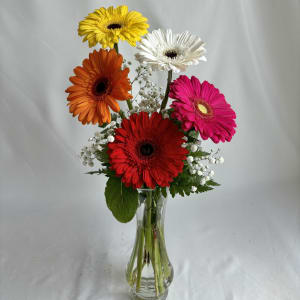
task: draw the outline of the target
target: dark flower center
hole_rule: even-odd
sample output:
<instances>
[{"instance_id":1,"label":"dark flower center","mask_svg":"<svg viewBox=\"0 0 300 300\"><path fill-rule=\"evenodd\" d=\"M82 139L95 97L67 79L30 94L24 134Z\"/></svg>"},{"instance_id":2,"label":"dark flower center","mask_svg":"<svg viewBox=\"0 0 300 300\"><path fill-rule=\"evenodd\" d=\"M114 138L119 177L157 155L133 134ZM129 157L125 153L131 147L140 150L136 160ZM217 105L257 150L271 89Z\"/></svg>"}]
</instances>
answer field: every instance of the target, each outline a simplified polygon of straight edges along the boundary
<instances>
[{"instance_id":1,"label":"dark flower center","mask_svg":"<svg viewBox=\"0 0 300 300\"><path fill-rule=\"evenodd\" d=\"M142 144L140 147L140 152L142 156L146 156L148 157L152 155L154 151L154 150L153 146L149 143L144 143L146 144Z\"/></svg>"},{"instance_id":2,"label":"dark flower center","mask_svg":"<svg viewBox=\"0 0 300 300\"><path fill-rule=\"evenodd\" d=\"M120 24L114 23L109 25L108 24L107 29L120 29L122 26Z\"/></svg>"},{"instance_id":3,"label":"dark flower center","mask_svg":"<svg viewBox=\"0 0 300 300\"><path fill-rule=\"evenodd\" d=\"M103 95L107 90L108 86L108 79L106 78L102 78L98 80L97 80L94 85L93 90L94 94L97 96Z\"/></svg>"},{"instance_id":4,"label":"dark flower center","mask_svg":"<svg viewBox=\"0 0 300 300\"><path fill-rule=\"evenodd\" d=\"M173 59L177 57L177 52L173 50L169 50L165 52L165 56L169 57L169 58Z\"/></svg>"}]
</instances>

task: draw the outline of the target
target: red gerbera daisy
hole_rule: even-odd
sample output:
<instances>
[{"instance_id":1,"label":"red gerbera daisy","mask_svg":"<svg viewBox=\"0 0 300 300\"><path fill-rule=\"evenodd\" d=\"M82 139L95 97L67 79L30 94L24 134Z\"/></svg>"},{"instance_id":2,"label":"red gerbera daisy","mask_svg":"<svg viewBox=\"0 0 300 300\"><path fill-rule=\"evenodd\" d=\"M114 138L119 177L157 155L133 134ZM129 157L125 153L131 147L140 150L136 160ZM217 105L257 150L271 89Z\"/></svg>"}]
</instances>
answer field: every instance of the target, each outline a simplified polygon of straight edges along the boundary
<instances>
[{"instance_id":1,"label":"red gerbera daisy","mask_svg":"<svg viewBox=\"0 0 300 300\"><path fill-rule=\"evenodd\" d=\"M173 180L183 169L184 164L183 162L186 158L187 150L182 148L183 140L183 134L175 124L171 120L162 118L162 115L156 112L150 116L145 112L131 115L129 120L123 119L121 127L115 130L115 141L112 143L108 143L108 151L111 167L116 173L116 175L122 177L122 181L127 187L140 188L144 184L150 188L155 188L156 185L163 187L169 186Z\"/></svg>"},{"instance_id":2,"label":"red gerbera daisy","mask_svg":"<svg viewBox=\"0 0 300 300\"><path fill-rule=\"evenodd\" d=\"M190 79L186 76L181 76L171 84L169 97L176 99L171 106L174 110L173 117L181 121L183 129L187 131L194 127L195 130L200 132L201 137L205 140L211 138L213 142L217 143L220 142L230 141L235 132L236 124L234 120L237 116L230 106L226 101L224 95L220 93L218 89L206 81L201 84L199 80L194 76Z\"/></svg>"}]
</instances>

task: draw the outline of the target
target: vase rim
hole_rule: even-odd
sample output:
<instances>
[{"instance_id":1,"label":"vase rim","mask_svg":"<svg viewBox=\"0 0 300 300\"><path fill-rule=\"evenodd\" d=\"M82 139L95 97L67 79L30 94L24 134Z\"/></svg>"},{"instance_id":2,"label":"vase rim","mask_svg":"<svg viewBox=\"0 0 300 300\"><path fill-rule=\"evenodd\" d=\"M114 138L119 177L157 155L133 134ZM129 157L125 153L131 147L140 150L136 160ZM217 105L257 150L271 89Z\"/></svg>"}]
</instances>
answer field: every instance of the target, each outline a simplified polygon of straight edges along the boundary
<instances>
[{"instance_id":1,"label":"vase rim","mask_svg":"<svg viewBox=\"0 0 300 300\"><path fill-rule=\"evenodd\" d=\"M138 188L137 190L138 192L142 192L155 191L155 189L147 188Z\"/></svg>"}]
</instances>

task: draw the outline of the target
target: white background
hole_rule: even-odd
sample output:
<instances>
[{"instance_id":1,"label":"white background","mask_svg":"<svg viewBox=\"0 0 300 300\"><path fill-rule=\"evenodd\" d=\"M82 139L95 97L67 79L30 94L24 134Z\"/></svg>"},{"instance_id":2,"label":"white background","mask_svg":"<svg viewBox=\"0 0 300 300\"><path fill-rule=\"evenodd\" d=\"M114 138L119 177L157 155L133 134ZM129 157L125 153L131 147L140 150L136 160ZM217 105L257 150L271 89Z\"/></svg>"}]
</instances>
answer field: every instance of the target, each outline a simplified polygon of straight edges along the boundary
<instances>
[{"instance_id":1,"label":"white background","mask_svg":"<svg viewBox=\"0 0 300 300\"><path fill-rule=\"evenodd\" d=\"M220 145L226 163L216 169L216 180L223 185L214 191L195 197L170 199L166 219L167 248L176 273L169 294L169 300L300 300L300 192L299 187L300 117L300 2L296 0L213 0L191 1L168 0L154 1L128 0L125 4L147 16L152 30L158 28L171 28L176 32L187 30L200 36L206 43L208 62L190 68L187 73L211 82L222 91L237 113L238 130L231 143ZM90 126L84 126L68 113L65 90L70 84L68 80L73 68L81 63L91 50L77 35L78 22L95 9L101 6L124 4L117 1L53 0L1 0L0 9L0 300L119 300L128 299L124 271L134 239L135 223L118 224L106 207L104 195L105 177L83 175L88 170L82 166L77 156L82 146L97 128ZM132 59L135 49L122 42L119 49L126 57ZM155 78L165 85L166 75L161 73Z\"/></svg>"}]
</instances>

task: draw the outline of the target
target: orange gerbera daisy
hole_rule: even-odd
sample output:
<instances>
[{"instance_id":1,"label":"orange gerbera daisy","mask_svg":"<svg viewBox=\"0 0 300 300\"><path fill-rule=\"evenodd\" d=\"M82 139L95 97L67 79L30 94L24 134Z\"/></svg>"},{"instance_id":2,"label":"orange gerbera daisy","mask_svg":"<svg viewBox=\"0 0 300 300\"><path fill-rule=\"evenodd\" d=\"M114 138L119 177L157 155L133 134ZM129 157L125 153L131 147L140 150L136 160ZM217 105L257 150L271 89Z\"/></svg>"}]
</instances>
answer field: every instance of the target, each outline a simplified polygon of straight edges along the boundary
<instances>
[{"instance_id":1,"label":"orange gerbera daisy","mask_svg":"<svg viewBox=\"0 0 300 300\"><path fill-rule=\"evenodd\" d=\"M70 77L70 81L74 84L65 90L69 94L68 99L69 110L74 116L78 115L78 119L82 124L97 123L100 125L111 122L111 116L109 107L116 112L120 112L120 107L116 100L127 100L132 98L132 95L128 93L131 89L131 85L128 76L129 70L128 68L122 69L123 58L121 54L117 54L115 50L105 50L101 49L98 51L95 50L89 54L89 58L83 60L83 66L77 66L74 70L75 76Z\"/></svg>"}]
</instances>

